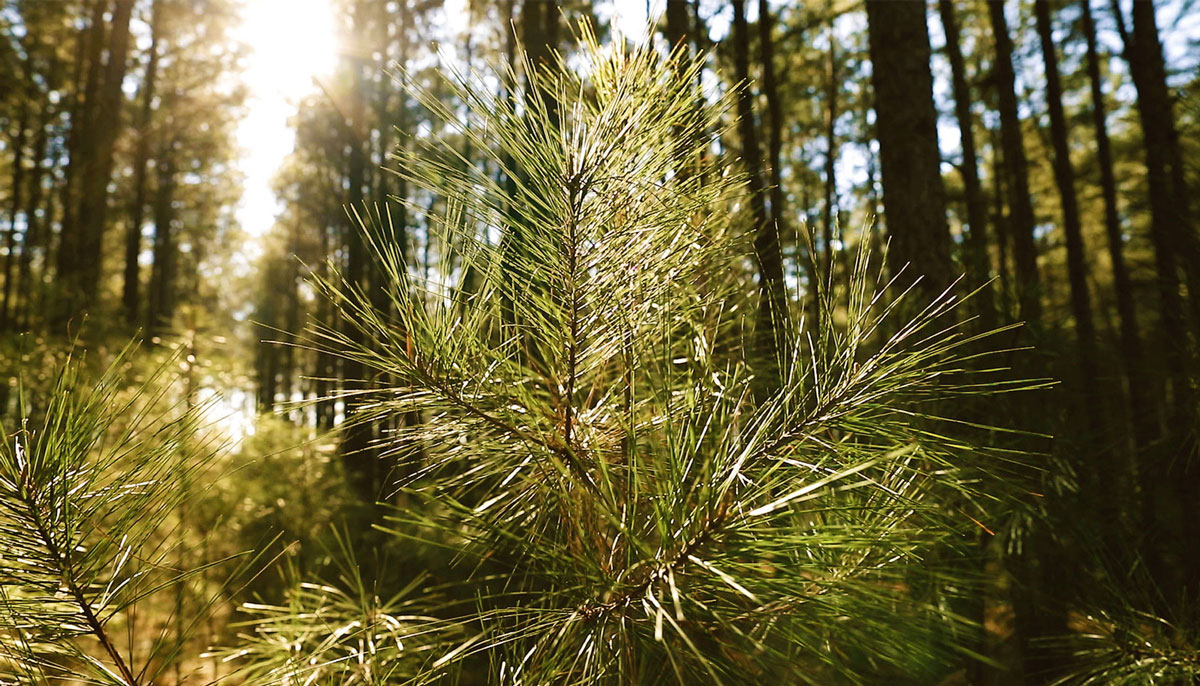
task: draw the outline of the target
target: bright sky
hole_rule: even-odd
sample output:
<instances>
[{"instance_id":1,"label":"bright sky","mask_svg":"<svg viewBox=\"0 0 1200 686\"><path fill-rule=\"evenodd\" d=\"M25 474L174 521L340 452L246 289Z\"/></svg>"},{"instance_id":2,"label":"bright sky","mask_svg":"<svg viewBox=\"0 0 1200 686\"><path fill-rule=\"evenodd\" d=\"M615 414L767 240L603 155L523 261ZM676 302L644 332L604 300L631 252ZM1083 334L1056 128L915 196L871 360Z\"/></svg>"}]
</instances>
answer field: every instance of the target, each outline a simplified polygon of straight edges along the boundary
<instances>
[{"instance_id":1,"label":"bright sky","mask_svg":"<svg viewBox=\"0 0 1200 686\"><path fill-rule=\"evenodd\" d=\"M249 91L248 114L238 126L238 143L243 151L241 167L245 177L245 187L238 218L243 229L252 236L259 236L267 232L273 222L276 211L276 200L271 188L272 178L294 145L294 133L287 120L295 111L298 100L312 89L314 77L332 72L337 56L334 22L327 0L246 0L243 19L237 35L250 49L244 76Z\"/></svg>"},{"instance_id":2,"label":"bright sky","mask_svg":"<svg viewBox=\"0 0 1200 686\"><path fill-rule=\"evenodd\" d=\"M241 169L245 176L244 193L237 217L243 229L253 238L265 234L273 223L278 207L271 185L272 178L294 146L294 132L288 123L300 99L314 89L314 78L329 74L336 64L339 48L336 36L336 23L328 0L245 0L245 11L237 35L251 50L246 63L245 80L249 90L248 114L238 126L238 143L243 151ZM645 35L646 17L646 0L613 0L625 35L636 39ZM448 16L462 16L453 7L465 0L450 0L447 4ZM651 9L656 14L661 11L663 0L650 0Z\"/></svg>"}]
</instances>

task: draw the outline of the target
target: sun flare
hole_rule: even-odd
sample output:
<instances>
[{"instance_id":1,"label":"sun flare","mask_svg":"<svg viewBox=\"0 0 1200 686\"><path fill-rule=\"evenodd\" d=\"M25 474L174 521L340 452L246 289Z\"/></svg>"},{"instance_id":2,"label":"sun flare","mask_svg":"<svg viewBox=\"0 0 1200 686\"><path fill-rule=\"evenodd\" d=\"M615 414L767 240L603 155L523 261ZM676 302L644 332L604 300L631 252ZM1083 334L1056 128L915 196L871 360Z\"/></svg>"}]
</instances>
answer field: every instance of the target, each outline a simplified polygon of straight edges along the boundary
<instances>
[{"instance_id":1,"label":"sun flare","mask_svg":"<svg viewBox=\"0 0 1200 686\"><path fill-rule=\"evenodd\" d=\"M288 125L288 117L295 112L296 101L314 88L314 78L330 73L335 65L338 51L335 20L328 0L246 0L237 37L249 48L243 78L249 92L248 113L238 128L238 141L244 152L241 172L245 175L244 194L238 216L243 229L252 236L262 236L273 223L277 207L270 180L294 145L294 132Z\"/></svg>"}]
</instances>

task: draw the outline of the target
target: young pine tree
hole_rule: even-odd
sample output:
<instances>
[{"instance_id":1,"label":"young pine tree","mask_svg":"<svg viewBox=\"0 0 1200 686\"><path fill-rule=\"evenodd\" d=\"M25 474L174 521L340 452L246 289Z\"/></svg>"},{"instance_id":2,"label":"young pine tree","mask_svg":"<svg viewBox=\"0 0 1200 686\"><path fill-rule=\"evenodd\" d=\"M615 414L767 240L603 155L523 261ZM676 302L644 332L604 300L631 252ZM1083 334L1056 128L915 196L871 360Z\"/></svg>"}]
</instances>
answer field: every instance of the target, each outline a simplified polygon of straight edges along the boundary
<instances>
[{"instance_id":1,"label":"young pine tree","mask_svg":"<svg viewBox=\"0 0 1200 686\"><path fill-rule=\"evenodd\" d=\"M1007 463L954 436L935 411L954 395L1003 392L1007 386L962 377L979 345L956 324L950 293L920 307L904 292L882 304L866 250L858 256L851 294L826 301L819 332L779 319L787 343L775 361L755 356L756 301L742 279L751 269L739 210L747 199L742 179L712 153L731 98L711 95L698 107L693 85L703 64L677 52L673 62L646 48L600 45L585 27L579 64L524 65L532 86L523 101L489 95L470 75L447 75L441 85L465 105L465 116L431 93L416 93L447 137L417 140L396 157L396 173L439 203L407 206L443 248L442 262L422 272L404 261L386 223L363 230L387 278L388 306L336 275L322 286L357 332L315 327L311 343L355 361L380 383L356 394L356 422L420 416L386 433L379 454L393 463L401 503L378 529L386 536L452 549L459 571L433 569L443 601L411 609L412 630L396 627L394 660L372 666L376 681L361 667L379 655L354 642L356 627L337 609L337 641L280 641L277 627L321 616L320 593L296 591L297 611L275 606L247 635L248 651L259 656L277 651L276 683L422 682L449 675L463 684L860 683L865 679L935 683L969 652L977 634L955 612L972 586L961 553L1008 502L988 477ZM486 163L460 159L463 137ZM676 173L699 158L709 167L698 173ZM896 309L920 313L912 321L896 321ZM845 299L850 307L832 317L831 304Z\"/></svg>"}]
</instances>

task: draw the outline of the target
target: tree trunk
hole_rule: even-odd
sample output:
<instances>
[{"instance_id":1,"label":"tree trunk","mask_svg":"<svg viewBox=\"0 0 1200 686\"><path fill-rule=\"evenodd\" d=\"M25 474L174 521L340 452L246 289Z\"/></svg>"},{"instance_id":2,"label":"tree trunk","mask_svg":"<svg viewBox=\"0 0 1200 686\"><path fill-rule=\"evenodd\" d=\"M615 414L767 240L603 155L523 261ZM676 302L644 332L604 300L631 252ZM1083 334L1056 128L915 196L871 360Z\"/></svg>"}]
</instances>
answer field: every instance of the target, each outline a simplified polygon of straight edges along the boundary
<instances>
[{"instance_id":1,"label":"tree trunk","mask_svg":"<svg viewBox=\"0 0 1200 686\"><path fill-rule=\"evenodd\" d=\"M85 310L95 299L99 290L103 249L103 239L107 221L108 199L107 188L113 172L115 144L121 125L123 98L122 85L127 68L127 60L130 34L129 29L134 0L115 0L103 87L100 92L95 122L88 134L95 138L93 153L85 160L78 217L79 225L76 266L72 281L75 292L74 302Z\"/></svg>"},{"instance_id":2,"label":"tree trunk","mask_svg":"<svg viewBox=\"0 0 1200 686\"><path fill-rule=\"evenodd\" d=\"M1135 446L1140 451L1148 447L1156 438L1155 411L1156 399L1149 386L1129 271L1124 258L1124 238L1119 212L1111 143L1107 130L1107 110L1102 84L1094 21L1091 10L1091 0L1081 0L1080 5L1087 50L1087 67L1093 105L1092 109L1093 123L1096 130L1098 163L1105 211L1105 225L1119 320L1120 345L1128 388L1129 409Z\"/></svg>"},{"instance_id":3,"label":"tree trunk","mask_svg":"<svg viewBox=\"0 0 1200 686\"><path fill-rule=\"evenodd\" d=\"M1133 2L1133 34L1126 37L1125 53L1138 94L1137 105L1143 133L1151 214L1151 233L1155 248L1164 337L1168 343L1167 362L1174 412L1170 425L1176 429L1169 448L1174 452L1161 485L1171 490L1180 506L1178 540L1185 542L1179 548L1183 584L1176 590L1170 580L1160 580L1171 603L1179 600L1177 592L1200 598L1200 532L1196 523L1197 505L1200 501L1200 466L1193 457L1198 404L1190 382L1197 370L1197 361L1189 345L1178 271L1181 266L1193 305L1194 327L1200 327L1200 259L1184 179L1179 142L1156 23L1153 1ZM1147 502L1143 517L1149 520L1153 517L1152 502L1163 495L1144 489L1143 498ZM1120 18L1120 7L1114 2L1114 13Z\"/></svg>"},{"instance_id":4,"label":"tree trunk","mask_svg":"<svg viewBox=\"0 0 1200 686\"><path fill-rule=\"evenodd\" d=\"M762 69L761 89L767 105L766 129L768 133L767 148L767 160L770 176L769 215L778 236L788 235L786 204L782 183L782 155L784 120L776 72L774 44L774 19L771 14L768 0L758 0L758 19L760 57Z\"/></svg>"},{"instance_id":5,"label":"tree trunk","mask_svg":"<svg viewBox=\"0 0 1200 686\"><path fill-rule=\"evenodd\" d=\"M1071 308L1076 330L1081 378L1080 392L1090 405L1099 397L1096 337L1090 295L1088 290L1086 256L1075 186L1075 173L1070 157L1067 135L1067 123L1062 104L1062 91L1056 50L1053 40L1050 10L1047 0L1035 0L1035 15L1045 69L1047 103L1050 119L1050 131L1053 149L1053 171L1059 191L1068 256L1067 260ZM1094 406L1085 413L1092 437L1100 435L1102 414ZM1116 495L1105 488L1105 499ZM1108 474L1109 470L1102 468L1101 472Z\"/></svg>"},{"instance_id":6,"label":"tree trunk","mask_svg":"<svg viewBox=\"0 0 1200 686\"><path fill-rule=\"evenodd\" d=\"M522 37L528 62L526 68L536 70L546 70L554 67L553 55L558 46L559 36L559 8L557 4L538 0L524 0L521 13ZM558 123L558 104L554 93L549 88L538 88L537 93L553 122Z\"/></svg>"},{"instance_id":7,"label":"tree trunk","mask_svg":"<svg viewBox=\"0 0 1200 686\"><path fill-rule=\"evenodd\" d=\"M880 151L885 223L891 239L889 257L894 275L906 266L909 279L922 278L920 290L928 297L935 297L949 286L953 278L936 128L937 115L933 104L930 53L924 2L894 2L887 0L868 0L866 4L878 138Z\"/></svg>"},{"instance_id":8,"label":"tree trunk","mask_svg":"<svg viewBox=\"0 0 1200 686\"><path fill-rule=\"evenodd\" d=\"M162 334L170 328L174 311L174 295L176 252L174 232L174 198L176 182L176 174L172 139L166 133L156 159L156 190L153 210L155 227L153 246L153 262L150 285L147 330L153 336Z\"/></svg>"},{"instance_id":9,"label":"tree trunk","mask_svg":"<svg viewBox=\"0 0 1200 686\"><path fill-rule=\"evenodd\" d=\"M1015 268L1019 315L1030 328L1039 329L1041 319L1041 291L1037 261L1037 251L1034 239L1034 217L1028 179L1028 164L1024 148L1021 124L1018 115L1012 54L1013 46L1008 30L1003 1L987 2L995 43L996 57L994 67L1000 117L1008 207L1007 227L1011 235Z\"/></svg>"},{"instance_id":10,"label":"tree trunk","mask_svg":"<svg viewBox=\"0 0 1200 686\"><path fill-rule=\"evenodd\" d=\"M160 6L156 0L151 8L151 41L148 51L148 62L139 95L141 102L136 134L137 140L135 159L134 197L130 211L130 219L126 228L125 245L123 295L122 300L127 325L133 327L137 324L140 305L140 270L138 261L141 250L141 235L147 198L147 184L151 119L153 115L153 104L159 54L160 29L159 22Z\"/></svg>"},{"instance_id":11,"label":"tree trunk","mask_svg":"<svg viewBox=\"0 0 1200 686\"><path fill-rule=\"evenodd\" d=\"M754 251L759 274L760 304L755 336L758 353L765 364L766 375L776 374L780 353L787 309L779 235L767 216L766 195L763 168L753 107L753 94L750 88L749 57L749 34L745 13L745 0L732 0L733 12L733 54L736 80L741 86L738 91L736 101L739 134L742 146L742 156L748 175L749 207L754 233ZM775 379L764 378L763 390L775 387Z\"/></svg>"},{"instance_id":12,"label":"tree trunk","mask_svg":"<svg viewBox=\"0 0 1200 686\"><path fill-rule=\"evenodd\" d=\"M23 208L22 195L24 189L25 159L29 121L29 109L30 95L27 91L21 99L16 123L17 130L10 142L12 153L12 161L11 186L8 229L5 242L6 254L4 262L4 281L2 301L0 301L0 331L8 330L11 325L11 316L13 311L11 299L16 291L13 287L18 216ZM31 66L28 59L25 62L25 70L26 83L32 83ZM28 247L23 245L22 252ZM29 235L26 230L26 242Z\"/></svg>"},{"instance_id":13,"label":"tree trunk","mask_svg":"<svg viewBox=\"0 0 1200 686\"><path fill-rule=\"evenodd\" d=\"M834 19L831 6L829 6L828 47L826 55L825 74L825 131L826 143L824 177L823 234L823 266L819 281L827 287L832 287L834 283L835 258L834 239L835 232L836 176L836 161L838 153L835 125L838 117L838 92L841 86L837 81L836 56L836 39L834 31Z\"/></svg>"},{"instance_id":14,"label":"tree trunk","mask_svg":"<svg viewBox=\"0 0 1200 686\"><path fill-rule=\"evenodd\" d=\"M56 253L56 271L58 291L54 307L54 324L63 324L73 316L78 297L74 291L73 276L79 271L81 230L77 213L80 183L87 175L97 142L95 134L84 126L84 122L96 122L105 32L104 16L110 0L92 0L90 23L80 34L79 45L80 49L76 56L75 95L69 118L71 126L67 141L68 160L61 200L63 215Z\"/></svg>"},{"instance_id":15,"label":"tree trunk","mask_svg":"<svg viewBox=\"0 0 1200 686\"><path fill-rule=\"evenodd\" d=\"M971 106L972 98L966 75L965 63L960 43L960 32L953 0L938 0L938 6L946 38L946 51L951 67L956 116L960 132L962 160L959 170L962 176L965 194L968 232L966 238L969 265L967 282L972 291L976 291L974 306L984 331L994 330L998 323L996 315L994 289L989 283L991 276L991 264L987 231L987 204L978 173L978 163Z\"/></svg>"},{"instance_id":16,"label":"tree trunk","mask_svg":"<svg viewBox=\"0 0 1200 686\"><path fill-rule=\"evenodd\" d=\"M48 101L44 101L38 127L38 132L32 149L35 163L28 185L29 189L25 211L26 229L18 269L18 292L19 308L13 316L18 319L17 330L28 331L34 295L32 265L33 252L43 243L43 233L50 225L51 219L47 208L44 216L38 217L38 211L43 209L42 205L45 195L43 179L53 171L53 161L46 163L50 150L50 125L55 112Z\"/></svg>"},{"instance_id":17,"label":"tree trunk","mask_svg":"<svg viewBox=\"0 0 1200 686\"><path fill-rule=\"evenodd\" d=\"M346 419L340 453L350 483L363 503L374 504L380 496L381 483L377 468L378 459L371 449L373 425L358 416L360 400L349 396L346 400ZM347 176L348 187L347 204L352 212L364 214L364 189L366 158L364 138L367 132L364 71L365 67L360 58L352 55L353 83L350 96L349 116L346 128L350 153ZM348 260L346 278L351 287L358 289L367 287L365 279L367 271L366 240L358 223L351 219L347 224L346 236ZM344 390L350 393L360 392L368 388L363 365L354 358L343 358ZM366 35L365 3L360 0L354 5L353 34L357 36ZM365 345L365 338L355 323L345 320L344 333L355 346Z\"/></svg>"}]
</instances>

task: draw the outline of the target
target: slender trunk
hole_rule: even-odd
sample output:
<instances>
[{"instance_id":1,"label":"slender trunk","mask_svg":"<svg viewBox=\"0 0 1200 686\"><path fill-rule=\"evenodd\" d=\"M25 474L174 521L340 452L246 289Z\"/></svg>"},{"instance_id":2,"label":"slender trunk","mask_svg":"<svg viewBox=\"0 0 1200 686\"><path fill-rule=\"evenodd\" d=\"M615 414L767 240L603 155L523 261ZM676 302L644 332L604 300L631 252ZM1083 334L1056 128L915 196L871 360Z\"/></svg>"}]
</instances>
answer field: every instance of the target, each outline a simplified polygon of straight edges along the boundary
<instances>
[{"instance_id":1,"label":"slender trunk","mask_svg":"<svg viewBox=\"0 0 1200 686\"><path fill-rule=\"evenodd\" d=\"M521 14L522 34L528 62L527 69L548 70L554 67L553 53L558 48L559 30L559 8L557 4L538 0L524 0ZM554 92L547 88L539 88L537 92L540 100L550 117L551 121L557 123L558 117L558 105Z\"/></svg>"},{"instance_id":2,"label":"slender trunk","mask_svg":"<svg viewBox=\"0 0 1200 686\"><path fill-rule=\"evenodd\" d=\"M842 84L837 81L836 56L836 42L832 12L832 7L827 7L831 14L828 29L828 45L825 68L825 130L826 144L824 178L823 235L823 265L820 281L830 287L834 284L835 252L834 245L836 190L836 162L838 151L835 127L838 116L838 92Z\"/></svg>"},{"instance_id":3,"label":"slender trunk","mask_svg":"<svg viewBox=\"0 0 1200 686\"><path fill-rule=\"evenodd\" d=\"M1122 490L1113 449L1099 438L1105 433L1106 411L1098 379L1099 373L1097 344L1088 281L1086 255L1075 185L1075 173L1070 157L1057 54L1053 38L1050 7L1047 0L1038 0L1034 3L1037 27L1043 58L1053 155L1053 170L1060 197L1067 251L1067 261L1071 309L1075 324L1080 377L1072 410L1080 420L1071 424L1082 427L1085 435L1077 435L1076 440L1090 460L1079 465L1084 488L1088 490L1085 501L1097 506L1105 521L1117 525L1121 510L1115 506ZM1069 584L1052 557L1053 543L1047 540L1044 544L1047 554L1038 563L1047 587L1052 591L1065 590ZM1065 607L1056 594L1041 604L1050 628L1064 635L1069 632ZM1036 671L1040 674L1052 675L1061 670L1057 660L1051 660ZM1045 663L1045 657L1040 650L1038 656Z\"/></svg>"},{"instance_id":4,"label":"slender trunk","mask_svg":"<svg viewBox=\"0 0 1200 686\"><path fill-rule=\"evenodd\" d=\"M29 189L25 211L26 229L18 269L18 293L19 309L12 315L18 319L17 328L23 331L29 330L29 319L34 295L32 266L33 252L41 246L43 233L50 225L49 211L39 217L45 195L44 179L53 169L53 161L47 163L50 147L50 122L54 112L48 102L44 102L38 128L37 137L32 148L35 162L28 185Z\"/></svg>"},{"instance_id":5,"label":"slender trunk","mask_svg":"<svg viewBox=\"0 0 1200 686\"><path fill-rule=\"evenodd\" d=\"M364 503L374 503L379 496L380 488L379 476L376 472L377 459L370 448L373 426L357 416L360 400L354 397L346 397L346 425L340 451L350 483ZM360 137L367 129L363 71L365 67L359 58L352 56L353 83L347 130L350 153L347 176L348 188L347 203L353 212L363 213L365 161L364 141ZM356 222L350 220L346 232L348 261L346 277L349 284L356 289L364 288L367 265L366 240ZM355 359L347 358L343 360L344 385L346 392L357 393L366 389L365 371L363 365ZM360 0L354 6L354 33L361 36L365 31L365 3ZM344 333L355 345L362 346L366 341L356 324L346 320Z\"/></svg>"},{"instance_id":6,"label":"slender trunk","mask_svg":"<svg viewBox=\"0 0 1200 686\"><path fill-rule=\"evenodd\" d=\"M6 254L4 262L4 283L2 301L0 301L0 332L10 328L13 311L11 300L16 291L13 287L18 216L23 208L22 196L25 180L25 159L29 121L29 100L28 93L22 98L17 119L17 130L10 143L12 152L11 196L10 200L8 229L5 242ZM27 59L25 71L27 79L31 78L29 63ZM28 233L26 226L25 242L27 243ZM27 248L26 244L22 249L23 253Z\"/></svg>"},{"instance_id":7,"label":"slender trunk","mask_svg":"<svg viewBox=\"0 0 1200 686\"><path fill-rule=\"evenodd\" d=\"M151 41L148 52L148 61L139 96L141 102L136 134L137 138L135 161L134 197L130 211L130 219L126 229L124 264L123 305L127 324L131 327L137 324L140 304L140 279L139 258L141 251L141 236L144 220L144 213L147 202L147 186L150 132L159 53L159 4L157 0L152 7L151 32Z\"/></svg>"},{"instance_id":8,"label":"slender trunk","mask_svg":"<svg viewBox=\"0 0 1200 686\"><path fill-rule=\"evenodd\" d=\"M320 430L327 430L333 428L335 409L331 396L332 382L335 375L335 358L321 346L317 351L315 362L315 425ZM319 253L322 257L316 264L316 277L322 280L329 279L328 259L331 254L330 233L329 223L322 218L320 225ZM328 298L319 298L317 305L317 319L324 326L336 329L336 324L333 320L335 314Z\"/></svg>"},{"instance_id":9,"label":"slender trunk","mask_svg":"<svg viewBox=\"0 0 1200 686\"><path fill-rule=\"evenodd\" d=\"M95 122L98 110L99 91L105 33L104 16L110 0L92 0L90 23L80 32L79 51L76 56L75 96L70 113L70 130L67 144L68 160L61 200L63 214L56 254L56 271L59 290L54 314L55 324L63 324L73 316L76 297L71 281L78 270L81 257L80 242L81 236L77 213L80 183L86 177L98 139L85 123Z\"/></svg>"},{"instance_id":10,"label":"slender trunk","mask_svg":"<svg viewBox=\"0 0 1200 686\"><path fill-rule=\"evenodd\" d=\"M970 288L979 291L975 296L975 309L985 332L997 327L994 290L988 283L992 279L987 232L987 203L978 174L978 162L971 109L972 98L966 74L965 63L960 42L960 32L953 0L938 0L939 11L946 36L946 51L951 67L956 117L959 127L962 150L962 162L959 168L963 181L966 200L967 227L966 245L970 267L967 274Z\"/></svg>"},{"instance_id":11,"label":"slender trunk","mask_svg":"<svg viewBox=\"0 0 1200 686\"><path fill-rule=\"evenodd\" d=\"M1150 1L1132 3L1133 33L1126 36L1125 53L1138 94L1137 105L1143 133L1151 214L1151 235L1155 248L1163 332L1168 345L1166 359L1173 404L1171 450L1180 453L1172 458L1160 485L1173 495L1181 509L1176 535L1181 542L1178 551L1182 569L1169 573L1164 565L1161 575L1179 573L1182 584L1160 578L1171 602L1179 601L1176 592L1200 598L1200 532L1196 523L1200 492L1200 467L1194 458L1197 418L1197 399L1190 382L1197 369L1195 354L1189 343L1183 300L1179 292L1180 267L1189 290L1195 327L1200 327L1200 257L1190 211L1190 200L1184 182L1178 136L1155 17L1155 5ZM1153 484L1146 484L1143 493L1145 521L1154 519L1153 502L1166 494L1152 491ZM1114 2L1114 13L1120 18L1120 6Z\"/></svg>"},{"instance_id":12,"label":"slender trunk","mask_svg":"<svg viewBox=\"0 0 1200 686\"><path fill-rule=\"evenodd\" d=\"M732 0L733 12L733 53L736 79L740 85L736 101L739 134L742 146L742 157L748 174L749 208L755 236L754 249L759 275L760 304L756 332L758 353L766 364L767 376L764 380L763 390L773 387L776 381L768 376L782 371L777 369L787 308L778 232L767 217L766 196L763 168L753 107L753 94L750 88L749 57L749 39L744 0Z\"/></svg>"},{"instance_id":13,"label":"slender trunk","mask_svg":"<svg viewBox=\"0 0 1200 686\"><path fill-rule=\"evenodd\" d=\"M937 116L933 101L930 62L931 55L924 3L868 0L866 4L868 20L868 33L880 154L885 222L891 239L889 257L894 275L907 266L908 279L922 277L921 290L928 299L944 291L953 280L949 237L936 128Z\"/></svg>"},{"instance_id":14,"label":"slender trunk","mask_svg":"<svg viewBox=\"0 0 1200 686\"><path fill-rule=\"evenodd\" d=\"M776 70L774 47L774 20L767 0L758 0L759 19L758 23L760 55L762 69L761 88L767 107L766 125L767 133L767 162L770 174L769 181L770 218L778 235L788 235L786 204L782 176L782 155L784 120Z\"/></svg>"},{"instance_id":15,"label":"slender trunk","mask_svg":"<svg viewBox=\"0 0 1200 686\"><path fill-rule=\"evenodd\" d=\"M155 227L153 246L153 262L150 285L147 330L152 335L159 335L170 328L174 310L174 292L176 252L174 236L174 197L176 181L176 173L172 147L174 142L164 134L162 146L156 158L156 190L153 210Z\"/></svg>"},{"instance_id":16,"label":"slender trunk","mask_svg":"<svg viewBox=\"0 0 1200 686\"><path fill-rule=\"evenodd\" d=\"M77 269L73 273L74 303L84 310L95 301L99 288L103 250L103 239L107 223L108 195L107 188L112 176L116 140L121 126L123 98L122 85L126 71L130 32L130 22L134 0L116 0L112 18L112 25L103 86L100 92L95 122L89 134L95 136L94 154L88 157L84 166L78 218L79 222Z\"/></svg>"},{"instance_id":17,"label":"slender trunk","mask_svg":"<svg viewBox=\"0 0 1200 686\"><path fill-rule=\"evenodd\" d=\"M989 131L993 161L991 175L992 222L996 230L996 244L998 249L997 262L997 271L1000 289L998 305L1003 319L1007 321L1013 317L1014 307L1012 300L1013 290L1011 284L1010 255L1012 242L1008 219L1005 215L1004 200L1006 194L1004 186L1005 173L1002 147L998 130L993 129Z\"/></svg>"},{"instance_id":18,"label":"slender trunk","mask_svg":"<svg viewBox=\"0 0 1200 686\"><path fill-rule=\"evenodd\" d=\"M1071 162L1067 137L1067 123L1062 104L1062 91L1056 50L1053 40L1050 10L1047 0L1038 0L1034 3L1037 26L1045 69L1047 103L1050 119L1050 131L1053 148L1053 169L1060 196L1067 250L1067 260L1071 309L1075 322L1081 378L1080 391L1090 404L1099 396L1096 381L1098 374L1096 336L1087 279L1086 253L1075 186L1075 172ZM1098 435L1101 428L1101 414L1093 409L1087 413L1094 437Z\"/></svg>"},{"instance_id":19,"label":"slender trunk","mask_svg":"<svg viewBox=\"0 0 1200 686\"><path fill-rule=\"evenodd\" d=\"M994 65L1000 117L1008 207L1008 229L1011 235L1016 274L1019 315L1028 326L1038 330L1041 319L1041 291L1037 261L1037 250L1034 239L1034 217L1028 179L1028 164L1025 152L1015 93L1015 80L1012 57L1013 47L1008 30L1004 2L987 2L995 44L996 56Z\"/></svg>"},{"instance_id":20,"label":"slender trunk","mask_svg":"<svg viewBox=\"0 0 1200 686\"><path fill-rule=\"evenodd\" d=\"M1096 131L1097 153L1105 216L1105 226L1119 321L1119 335L1128 391L1129 409L1135 445L1139 451L1148 447L1156 438L1155 412L1156 398L1149 386L1129 271L1124 258L1124 238L1119 212L1111 142L1107 130L1107 109L1102 84L1094 21L1091 10L1091 0L1081 0L1080 4L1087 49L1087 67L1091 91L1093 124Z\"/></svg>"}]
</instances>

